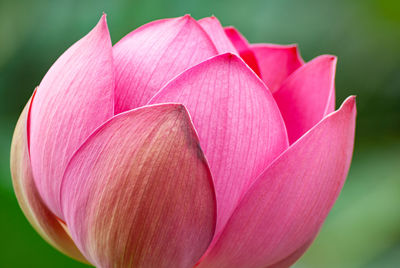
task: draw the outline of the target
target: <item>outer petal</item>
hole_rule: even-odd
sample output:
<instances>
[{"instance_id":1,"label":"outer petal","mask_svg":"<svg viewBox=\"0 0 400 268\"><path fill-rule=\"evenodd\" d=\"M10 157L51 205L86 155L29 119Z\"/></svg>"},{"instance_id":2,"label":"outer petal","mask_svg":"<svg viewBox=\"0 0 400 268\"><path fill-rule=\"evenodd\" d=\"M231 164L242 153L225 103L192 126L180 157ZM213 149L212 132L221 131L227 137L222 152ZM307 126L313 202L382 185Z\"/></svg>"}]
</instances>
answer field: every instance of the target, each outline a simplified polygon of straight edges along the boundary
<instances>
[{"instance_id":1,"label":"outer petal","mask_svg":"<svg viewBox=\"0 0 400 268\"><path fill-rule=\"evenodd\" d=\"M116 116L102 126L88 139L73 157L65 173L62 191L62 204L67 223L70 228L72 237L85 256L97 267L192 267L205 251L214 234L216 214L215 194L209 169L192 125L184 107L177 104L165 104L156 106L139 108Z\"/></svg>"},{"instance_id":2,"label":"outer petal","mask_svg":"<svg viewBox=\"0 0 400 268\"><path fill-rule=\"evenodd\" d=\"M252 44L250 46L252 51L253 51L259 65L261 76L264 82L265 82L272 92L274 92L279 89L283 81L293 72L304 64L304 62L300 55L297 45L286 45L264 44Z\"/></svg>"},{"instance_id":3,"label":"outer petal","mask_svg":"<svg viewBox=\"0 0 400 268\"><path fill-rule=\"evenodd\" d=\"M324 55L316 58L306 64L300 68L285 80L282 84L279 90L274 93L274 97L279 107L285 121L288 132L290 144L302 136L307 131L321 120L327 114L333 111L335 102L334 85L336 62L336 57L328 55Z\"/></svg>"},{"instance_id":4,"label":"outer petal","mask_svg":"<svg viewBox=\"0 0 400 268\"><path fill-rule=\"evenodd\" d=\"M257 267L267 267L280 262L287 258L296 257L296 251L302 251L313 238L318 231L339 193L345 180L350 164L353 148L356 110L354 97L349 97L337 112L331 114L303 136L265 170L248 191L230 219L219 239L199 267L244 267L248 268Z\"/></svg>"},{"instance_id":5,"label":"outer petal","mask_svg":"<svg viewBox=\"0 0 400 268\"><path fill-rule=\"evenodd\" d=\"M207 17L202 19L198 21L199 23L208 34L216 47L219 53L224 53L228 52L236 54L238 54L237 50L236 49L226 34L224 30L224 29L219 21L216 17L212 16L213 17Z\"/></svg>"},{"instance_id":6,"label":"outer petal","mask_svg":"<svg viewBox=\"0 0 400 268\"><path fill-rule=\"evenodd\" d=\"M225 27L225 32L226 34L234 45L238 52L241 57L257 75L261 77L261 75L259 65L257 59L248 42L244 36L235 28L231 26L227 27Z\"/></svg>"},{"instance_id":7,"label":"outer petal","mask_svg":"<svg viewBox=\"0 0 400 268\"><path fill-rule=\"evenodd\" d=\"M59 204L59 189L64 170L72 154L90 133L113 114L113 93L112 48L105 16L104 14L96 27L86 36L76 43L63 54L50 69L39 85L32 107L30 121L30 150L33 174L39 192L46 204L59 218L63 219Z\"/></svg>"},{"instance_id":8,"label":"outer petal","mask_svg":"<svg viewBox=\"0 0 400 268\"><path fill-rule=\"evenodd\" d=\"M217 51L209 36L195 20L188 15L183 17L172 19L166 19L152 22L141 27L129 34L116 44L113 49L114 53L116 76L116 114L124 111L144 105L166 82L186 69L200 62L209 57L216 55Z\"/></svg>"},{"instance_id":9,"label":"outer petal","mask_svg":"<svg viewBox=\"0 0 400 268\"><path fill-rule=\"evenodd\" d=\"M86 262L85 258L81 254L64 228L65 228L48 209L43 202L34 184L27 145L27 115L30 105L30 100L21 114L16 126L13 137L11 148L11 152L10 163L14 189L17 197L18 202L23 212L30 223L37 232L50 244L63 253L75 259Z\"/></svg>"},{"instance_id":10,"label":"outer petal","mask_svg":"<svg viewBox=\"0 0 400 268\"><path fill-rule=\"evenodd\" d=\"M232 54L222 54L206 61L186 71L172 81L153 98L149 103L177 102L183 103L189 111L199 135L201 145L209 162L215 183L219 215L218 214L217 234L223 227L243 194L254 180L272 160L288 147L287 139L283 121L271 94L262 82L244 63L241 59Z\"/></svg>"},{"instance_id":11,"label":"outer petal","mask_svg":"<svg viewBox=\"0 0 400 268\"><path fill-rule=\"evenodd\" d=\"M306 251L312 243L314 241L314 237L308 241L291 254L280 261L270 266L267 267L269 268L287 268L294 264Z\"/></svg>"}]
</instances>

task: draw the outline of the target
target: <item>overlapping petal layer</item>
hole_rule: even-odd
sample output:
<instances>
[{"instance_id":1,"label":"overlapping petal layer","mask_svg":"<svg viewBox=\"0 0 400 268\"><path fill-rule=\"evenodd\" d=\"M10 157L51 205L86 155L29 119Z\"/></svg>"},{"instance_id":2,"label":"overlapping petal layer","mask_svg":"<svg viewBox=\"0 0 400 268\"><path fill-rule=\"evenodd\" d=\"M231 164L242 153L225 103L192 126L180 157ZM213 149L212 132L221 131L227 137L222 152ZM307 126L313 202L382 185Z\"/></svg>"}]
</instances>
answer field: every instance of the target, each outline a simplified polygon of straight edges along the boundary
<instances>
[{"instance_id":1,"label":"overlapping petal layer","mask_svg":"<svg viewBox=\"0 0 400 268\"><path fill-rule=\"evenodd\" d=\"M279 89L274 93L274 97L279 107L286 124L290 143L292 143L302 136L307 131L316 124L326 115L334 111L335 105L335 91L334 84L336 64L336 57L328 55L324 55L318 57L307 63L297 70L284 81Z\"/></svg>"},{"instance_id":2,"label":"overlapping petal layer","mask_svg":"<svg viewBox=\"0 0 400 268\"><path fill-rule=\"evenodd\" d=\"M244 36L235 28L231 26L227 27L225 27L225 32L226 34L234 45L241 57L250 67L257 75L261 77L261 73L257 59L248 42Z\"/></svg>"},{"instance_id":3,"label":"overlapping petal layer","mask_svg":"<svg viewBox=\"0 0 400 268\"><path fill-rule=\"evenodd\" d=\"M213 42L217 49L220 54L229 52L231 53L238 54L237 50L236 49L226 34L224 30L224 29L219 21L216 17L212 16L213 17L207 17L202 19L198 21L199 23L208 34Z\"/></svg>"},{"instance_id":4,"label":"overlapping petal layer","mask_svg":"<svg viewBox=\"0 0 400 268\"><path fill-rule=\"evenodd\" d=\"M59 200L59 187L65 167L74 151L93 130L113 115L113 89L114 85L111 42L107 26L105 14L96 27L87 35L67 50L53 65L40 83L32 106L30 120L30 134L29 141L33 175L39 192L46 204L59 218L63 219L60 209Z\"/></svg>"},{"instance_id":5,"label":"overlapping petal layer","mask_svg":"<svg viewBox=\"0 0 400 268\"><path fill-rule=\"evenodd\" d=\"M77 152L67 167L62 187L62 205L64 214L74 240L81 251L93 264L100 267L192 267L205 251L213 236L216 222L216 200L210 171L189 117L184 107L179 104L162 104L133 110L117 115L94 132Z\"/></svg>"},{"instance_id":6,"label":"overlapping petal layer","mask_svg":"<svg viewBox=\"0 0 400 268\"><path fill-rule=\"evenodd\" d=\"M285 79L297 69L303 65L304 63L300 55L297 45L286 45L264 44L253 44L249 46L253 52L257 60L261 75L262 79L266 84L271 91L274 92L278 90Z\"/></svg>"},{"instance_id":7,"label":"overlapping petal layer","mask_svg":"<svg viewBox=\"0 0 400 268\"><path fill-rule=\"evenodd\" d=\"M233 27L223 28L215 16L196 21L188 15L179 18L159 20L145 25L127 35L112 48L105 15L92 31L66 51L49 70L18 121L12 142L11 169L17 199L28 220L44 239L62 252L78 260L102 267L197 267L201 268L252 267L285 268L294 263L307 249L314 239L342 187L350 164L353 147L356 109L354 96L349 98L336 113L334 84L336 56L323 55L305 64L296 45L251 44Z\"/></svg>"},{"instance_id":8,"label":"overlapping petal layer","mask_svg":"<svg viewBox=\"0 0 400 268\"><path fill-rule=\"evenodd\" d=\"M150 102L152 104L156 103L173 102L183 103L188 109L200 139L200 143L209 162L215 183L218 207L218 213L217 234L221 230L243 194L254 180L271 161L287 148L288 144L283 120L270 92L261 81L239 57L229 53L214 57L186 71L166 85Z\"/></svg>"},{"instance_id":9,"label":"overlapping petal layer","mask_svg":"<svg viewBox=\"0 0 400 268\"><path fill-rule=\"evenodd\" d=\"M228 222L219 239L204 258L199 267L217 268L230 267L267 267L292 262L291 258L297 258L318 231L339 193L345 180L350 165L353 148L356 110L354 97L350 97L344 103L340 109L328 116L296 142L267 168L254 183L246 194Z\"/></svg>"},{"instance_id":10,"label":"overlapping petal layer","mask_svg":"<svg viewBox=\"0 0 400 268\"><path fill-rule=\"evenodd\" d=\"M276 263L267 267L268 268L288 268L296 262L306 251L312 243L313 242L315 237L312 237L312 238L301 246L294 252L288 256Z\"/></svg>"},{"instance_id":11,"label":"overlapping petal layer","mask_svg":"<svg viewBox=\"0 0 400 268\"><path fill-rule=\"evenodd\" d=\"M116 103L115 112L118 113L146 104L153 95L172 78L188 68L208 58L217 54L217 50L207 33L203 29L196 20L187 15L183 17L172 19L166 19L152 22L141 27L129 34L116 44L113 49L114 55L116 75Z\"/></svg>"},{"instance_id":12,"label":"overlapping petal layer","mask_svg":"<svg viewBox=\"0 0 400 268\"><path fill-rule=\"evenodd\" d=\"M64 228L63 224L51 213L43 202L37 190L33 179L27 143L27 124L28 112L31 100L29 101L22 112L17 123L14 133L11 148L10 166L14 189L19 204L25 216L36 231L50 244L63 253L75 259L85 262L86 261Z\"/></svg>"}]
</instances>

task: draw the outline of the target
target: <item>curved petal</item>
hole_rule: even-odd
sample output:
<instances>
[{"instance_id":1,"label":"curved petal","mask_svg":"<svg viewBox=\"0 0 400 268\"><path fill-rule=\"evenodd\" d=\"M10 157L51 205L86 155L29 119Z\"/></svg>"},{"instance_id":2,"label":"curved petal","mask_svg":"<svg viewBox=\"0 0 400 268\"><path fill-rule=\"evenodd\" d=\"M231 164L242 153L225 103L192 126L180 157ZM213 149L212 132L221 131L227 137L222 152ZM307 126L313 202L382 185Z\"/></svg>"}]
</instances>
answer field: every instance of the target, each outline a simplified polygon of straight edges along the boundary
<instances>
[{"instance_id":1,"label":"curved petal","mask_svg":"<svg viewBox=\"0 0 400 268\"><path fill-rule=\"evenodd\" d=\"M300 55L297 45L286 45L264 44L252 44L250 46L258 62L262 79L266 84L271 91L273 92L277 91L280 87L283 81L293 72L304 64L304 62Z\"/></svg>"},{"instance_id":2,"label":"curved petal","mask_svg":"<svg viewBox=\"0 0 400 268\"><path fill-rule=\"evenodd\" d=\"M188 15L179 18L161 20L152 22L141 27L129 34L116 44L113 49L116 75L116 114L146 104L153 95L172 78L180 73L184 70L218 53L209 36L195 20Z\"/></svg>"},{"instance_id":3,"label":"curved petal","mask_svg":"<svg viewBox=\"0 0 400 268\"><path fill-rule=\"evenodd\" d=\"M62 219L59 202L59 188L65 167L73 153L88 135L98 126L113 115L113 83L112 47L105 16L104 14L96 27L87 35L67 50L54 64L46 74L39 86L31 109L29 147L34 178L36 185L41 196L52 212Z\"/></svg>"},{"instance_id":4,"label":"curved petal","mask_svg":"<svg viewBox=\"0 0 400 268\"><path fill-rule=\"evenodd\" d=\"M149 103L177 102L185 105L193 119L194 125L199 134L200 143L209 162L215 183L218 207L217 235L224 226L240 198L254 180L271 161L287 148L288 144L284 124L279 111L269 91L262 82L244 63L241 59L232 54L223 54L212 58L186 71L166 85Z\"/></svg>"},{"instance_id":5,"label":"curved petal","mask_svg":"<svg viewBox=\"0 0 400 268\"><path fill-rule=\"evenodd\" d=\"M234 54L238 54L237 50L236 49L230 40L227 36L224 30L224 29L219 21L215 16L210 16L212 17L208 17L198 20L199 23L206 32L207 32L217 49L220 54L229 52Z\"/></svg>"},{"instance_id":6,"label":"curved petal","mask_svg":"<svg viewBox=\"0 0 400 268\"><path fill-rule=\"evenodd\" d=\"M300 247L295 251L283 259L276 263L272 265L267 267L268 268L287 268L292 266L306 251L310 246L314 240L314 237L308 241L303 245Z\"/></svg>"},{"instance_id":7,"label":"curved petal","mask_svg":"<svg viewBox=\"0 0 400 268\"><path fill-rule=\"evenodd\" d=\"M284 81L279 89L274 93L274 97L279 107L286 124L290 143L292 143L302 136L307 131L316 124L326 115L334 110L335 106L335 93L334 84L336 64L336 57L328 55L324 55L318 57L307 63L297 70Z\"/></svg>"},{"instance_id":8,"label":"curved petal","mask_svg":"<svg viewBox=\"0 0 400 268\"><path fill-rule=\"evenodd\" d=\"M238 52L241 57L256 74L261 78L261 74L259 66L257 59L248 42L244 36L235 28L231 26L227 27L225 27L225 32L228 37L234 45Z\"/></svg>"},{"instance_id":9,"label":"curved petal","mask_svg":"<svg viewBox=\"0 0 400 268\"><path fill-rule=\"evenodd\" d=\"M354 97L349 97L338 111L329 115L294 144L267 168L255 182L246 194L228 222L219 239L203 260L199 267L244 267L248 268L257 267L266 267L278 263L310 241L318 231L341 190L349 168L353 149L356 111Z\"/></svg>"},{"instance_id":10,"label":"curved petal","mask_svg":"<svg viewBox=\"0 0 400 268\"><path fill-rule=\"evenodd\" d=\"M22 112L18 120L14 133L11 146L10 166L14 190L19 204L25 216L33 227L42 237L46 241L58 250L67 255L82 262L87 262L75 245L66 231L62 223L58 221L56 217L51 213L43 202L37 190L33 180L27 144L27 115L31 101L29 101Z\"/></svg>"},{"instance_id":11,"label":"curved petal","mask_svg":"<svg viewBox=\"0 0 400 268\"><path fill-rule=\"evenodd\" d=\"M185 108L178 104L165 104L140 108L117 115L94 132L76 153L67 167L63 182L61 199L67 224L70 228L72 237L85 256L97 267L192 267L205 251L214 234L216 214L215 194L209 169L191 122Z\"/></svg>"}]
</instances>

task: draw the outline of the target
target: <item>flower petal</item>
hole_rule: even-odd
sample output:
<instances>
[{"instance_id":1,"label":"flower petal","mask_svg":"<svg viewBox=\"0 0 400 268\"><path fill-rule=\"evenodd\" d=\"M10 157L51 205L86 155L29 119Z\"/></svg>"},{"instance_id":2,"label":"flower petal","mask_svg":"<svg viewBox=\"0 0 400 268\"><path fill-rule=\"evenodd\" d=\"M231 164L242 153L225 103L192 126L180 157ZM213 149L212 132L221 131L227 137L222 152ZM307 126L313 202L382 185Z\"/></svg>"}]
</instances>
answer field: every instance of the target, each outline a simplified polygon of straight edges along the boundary
<instances>
[{"instance_id":1,"label":"flower petal","mask_svg":"<svg viewBox=\"0 0 400 268\"><path fill-rule=\"evenodd\" d=\"M238 53L234 46L225 33L224 29L219 21L216 17L212 16L213 17L208 17L201 19L198 21L202 28L207 32L217 49L220 54L228 52L235 54L239 54Z\"/></svg>"},{"instance_id":2,"label":"flower petal","mask_svg":"<svg viewBox=\"0 0 400 268\"><path fill-rule=\"evenodd\" d=\"M302 246L298 248L298 249L288 256L282 260L272 265L267 267L268 268L287 268L294 264L306 251L312 243L314 241L314 237L308 241Z\"/></svg>"},{"instance_id":3,"label":"flower petal","mask_svg":"<svg viewBox=\"0 0 400 268\"><path fill-rule=\"evenodd\" d=\"M74 241L89 260L98 267L192 267L205 251L214 234L216 218L215 194L212 182L211 174L189 117L184 107L178 104L164 104L139 108L116 116L96 130L75 154L68 166L64 178L61 195L63 210Z\"/></svg>"},{"instance_id":4,"label":"flower petal","mask_svg":"<svg viewBox=\"0 0 400 268\"><path fill-rule=\"evenodd\" d=\"M32 169L36 185L41 196L52 212L62 219L59 202L59 187L65 167L73 153L88 135L98 126L113 115L113 96L112 47L105 16L104 14L96 27L87 35L67 50L54 64L47 73L40 84L33 102L30 119L30 135L29 140Z\"/></svg>"},{"instance_id":5,"label":"flower petal","mask_svg":"<svg viewBox=\"0 0 400 268\"><path fill-rule=\"evenodd\" d=\"M288 133L290 143L292 143L302 136L307 131L316 124L326 115L334 110L335 104L334 84L336 63L336 57L328 55L324 55L316 58L304 65L287 78L282 84L280 88L274 93L274 97L284 118Z\"/></svg>"},{"instance_id":6,"label":"flower petal","mask_svg":"<svg viewBox=\"0 0 400 268\"><path fill-rule=\"evenodd\" d=\"M200 143L209 162L215 183L218 207L217 234L221 230L243 194L254 180L273 159L286 149L288 145L283 120L270 92L261 81L239 57L229 53L216 56L184 72L169 83L150 101L151 104L169 102L183 103L188 109L200 138Z\"/></svg>"},{"instance_id":7,"label":"flower petal","mask_svg":"<svg viewBox=\"0 0 400 268\"><path fill-rule=\"evenodd\" d=\"M33 178L30 162L27 144L27 115L31 101L29 101L22 112L17 123L12 140L10 162L12 179L15 193L19 204L25 216L33 227L47 242L60 251L73 258L83 262L87 262L75 245L65 229L65 226L51 213L43 202L36 188Z\"/></svg>"},{"instance_id":8,"label":"flower petal","mask_svg":"<svg viewBox=\"0 0 400 268\"><path fill-rule=\"evenodd\" d=\"M337 197L343 185L350 165L353 148L356 110L354 97L349 97L338 111L328 116L308 132L271 164L255 182L246 194L228 222L219 239L203 260L199 267L244 267L248 268L257 267L267 267L278 263L309 243L318 231Z\"/></svg>"},{"instance_id":9,"label":"flower petal","mask_svg":"<svg viewBox=\"0 0 400 268\"><path fill-rule=\"evenodd\" d=\"M241 57L256 74L260 77L261 77L261 73L260 71L258 62L256 57L254 53L251 49L249 44L245 37L235 28L231 26L227 27L225 27L225 32L226 34L234 45L238 52Z\"/></svg>"},{"instance_id":10,"label":"flower petal","mask_svg":"<svg viewBox=\"0 0 400 268\"><path fill-rule=\"evenodd\" d=\"M304 64L304 62L300 55L297 45L286 45L264 44L252 44L250 46L252 51L253 51L259 65L261 76L263 80L271 91L274 92L279 89L283 81L293 72Z\"/></svg>"},{"instance_id":11,"label":"flower petal","mask_svg":"<svg viewBox=\"0 0 400 268\"><path fill-rule=\"evenodd\" d=\"M179 18L161 20L152 22L141 27L129 34L116 44L113 49L116 74L116 113L118 113L144 105L166 82L186 69L218 53L209 36L195 20L187 15Z\"/></svg>"}]
</instances>

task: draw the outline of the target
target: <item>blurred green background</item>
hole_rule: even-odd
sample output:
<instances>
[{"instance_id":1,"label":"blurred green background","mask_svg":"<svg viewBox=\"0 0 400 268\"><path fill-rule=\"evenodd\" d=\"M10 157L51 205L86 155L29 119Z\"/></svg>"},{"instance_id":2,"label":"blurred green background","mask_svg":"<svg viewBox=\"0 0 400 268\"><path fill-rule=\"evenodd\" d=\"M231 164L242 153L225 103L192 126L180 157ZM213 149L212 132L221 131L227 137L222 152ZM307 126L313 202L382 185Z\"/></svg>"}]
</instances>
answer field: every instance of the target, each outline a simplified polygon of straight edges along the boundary
<instances>
[{"instance_id":1,"label":"blurred green background","mask_svg":"<svg viewBox=\"0 0 400 268\"><path fill-rule=\"evenodd\" d=\"M241 1L231 0L206 0L200 1L184 0L82 1L0 0L0 151L2 159L0 163L0 267L87 267L64 256L45 243L28 224L19 208L12 190L9 168L9 151L12 133L17 117L36 86L51 65L66 48L83 36L96 24L103 11L107 13L112 39L114 43L133 29L149 21L165 17L174 17L189 13L196 18L213 15L217 16L224 25L235 25L251 42L298 43L305 61L326 53L338 55L336 84L338 105L350 94L356 94L358 110L356 146L351 170L343 191L327 220L320 234L310 249L295 266L299 268L345 267L400 267L400 0L340 0L332 1L310 0Z\"/></svg>"}]
</instances>

